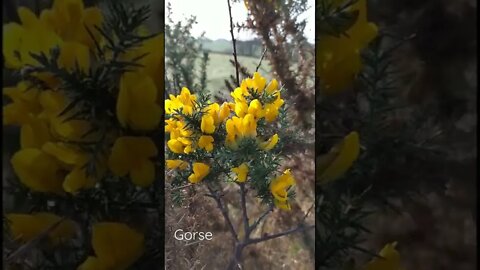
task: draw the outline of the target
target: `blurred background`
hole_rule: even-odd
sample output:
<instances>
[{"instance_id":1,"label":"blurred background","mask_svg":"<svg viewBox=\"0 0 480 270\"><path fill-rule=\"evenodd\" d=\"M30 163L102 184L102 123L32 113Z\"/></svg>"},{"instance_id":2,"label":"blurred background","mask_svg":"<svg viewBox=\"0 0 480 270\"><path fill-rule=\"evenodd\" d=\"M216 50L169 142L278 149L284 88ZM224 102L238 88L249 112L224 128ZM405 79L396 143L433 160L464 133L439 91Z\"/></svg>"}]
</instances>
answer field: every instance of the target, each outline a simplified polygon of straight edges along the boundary
<instances>
[{"instance_id":1,"label":"blurred background","mask_svg":"<svg viewBox=\"0 0 480 270\"><path fill-rule=\"evenodd\" d=\"M398 241L401 255L406 269L429 270L476 269L477 239L477 139L477 2L472 0L447 1L443 0L404 1L386 0L371 0L369 4L369 18L383 29L400 36L407 37L414 33L415 37L399 47L395 54L400 72L399 81L400 85L398 94L412 105L419 107L421 112L433 126L441 132L435 143L443 153L440 158L430 160L428 164L416 161L418 165L398 169L409 175L424 174L423 180L431 183L437 188L422 190L420 195L411 200L401 200L396 203L398 212L384 214L369 221L368 228L373 232L370 247L381 247L387 242ZM408 184L408 179L403 178L400 183ZM421 189L419 183L417 189Z\"/></svg>"}]
</instances>

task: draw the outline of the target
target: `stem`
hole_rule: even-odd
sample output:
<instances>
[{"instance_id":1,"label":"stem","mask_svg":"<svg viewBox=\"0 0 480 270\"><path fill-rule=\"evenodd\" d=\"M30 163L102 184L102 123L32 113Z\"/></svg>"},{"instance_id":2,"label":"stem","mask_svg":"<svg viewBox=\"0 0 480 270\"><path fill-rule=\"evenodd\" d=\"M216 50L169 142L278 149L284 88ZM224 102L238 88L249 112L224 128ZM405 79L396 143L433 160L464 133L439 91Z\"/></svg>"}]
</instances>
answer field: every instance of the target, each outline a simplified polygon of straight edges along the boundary
<instances>
[{"instance_id":1,"label":"stem","mask_svg":"<svg viewBox=\"0 0 480 270\"><path fill-rule=\"evenodd\" d=\"M263 60L265 56L267 51L267 47L265 47L260 60L256 68L256 72L258 72L258 71L261 66Z\"/></svg>"},{"instance_id":2,"label":"stem","mask_svg":"<svg viewBox=\"0 0 480 270\"><path fill-rule=\"evenodd\" d=\"M230 25L230 32L232 40L233 50L233 54L235 63L236 77L237 84L238 86L240 85L239 74L239 66L237 58L236 45L236 41L234 37L233 29L234 25L233 24L233 20L231 11L231 7L230 0L227 0L228 7L229 11Z\"/></svg>"},{"instance_id":3,"label":"stem","mask_svg":"<svg viewBox=\"0 0 480 270\"><path fill-rule=\"evenodd\" d=\"M242 252L245 245L240 243L235 245L234 253L232 258L230 261L229 265L227 266L227 270L234 270L239 266L241 267L242 259ZM241 269L243 268L239 268Z\"/></svg>"},{"instance_id":4,"label":"stem","mask_svg":"<svg viewBox=\"0 0 480 270\"><path fill-rule=\"evenodd\" d=\"M249 221L248 218L246 204L246 195L245 184L243 183L238 184L240 185L241 203L242 211L243 215L243 219L245 235L245 239L249 239L250 231Z\"/></svg>"},{"instance_id":5,"label":"stem","mask_svg":"<svg viewBox=\"0 0 480 270\"><path fill-rule=\"evenodd\" d=\"M260 223L269 213L273 211L274 207L275 206L271 205L268 210L263 213L252 225L250 228L250 233L254 231L255 229Z\"/></svg>"},{"instance_id":6,"label":"stem","mask_svg":"<svg viewBox=\"0 0 480 270\"><path fill-rule=\"evenodd\" d=\"M246 246L247 245L254 244L270 240L284 236L294 233L303 231L314 228L316 226L314 225L305 226L303 225L299 225L298 227L279 233L271 235L268 235L260 238L252 239L247 240L244 245Z\"/></svg>"},{"instance_id":7,"label":"stem","mask_svg":"<svg viewBox=\"0 0 480 270\"><path fill-rule=\"evenodd\" d=\"M238 237L236 232L230 219L228 215L228 211L227 210L222 203L222 202L219 195L207 184L208 185L206 185L210 193L210 197L211 197L216 201L217 205L221 211L221 212L230 231L235 240L235 242L238 242Z\"/></svg>"}]
</instances>

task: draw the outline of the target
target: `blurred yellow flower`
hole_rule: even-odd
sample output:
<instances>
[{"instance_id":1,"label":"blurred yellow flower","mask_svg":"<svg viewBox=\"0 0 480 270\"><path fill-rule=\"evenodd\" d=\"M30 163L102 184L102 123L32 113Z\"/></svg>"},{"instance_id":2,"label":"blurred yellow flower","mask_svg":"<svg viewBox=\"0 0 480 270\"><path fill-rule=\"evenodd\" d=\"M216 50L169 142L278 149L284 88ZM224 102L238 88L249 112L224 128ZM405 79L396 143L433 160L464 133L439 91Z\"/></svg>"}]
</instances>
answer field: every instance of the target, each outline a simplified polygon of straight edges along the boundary
<instances>
[{"instance_id":1,"label":"blurred yellow flower","mask_svg":"<svg viewBox=\"0 0 480 270\"><path fill-rule=\"evenodd\" d=\"M169 169L177 169L183 170L187 168L188 167L188 163L182 160L178 159L174 160L166 160L166 167Z\"/></svg>"},{"instance_id":2,"label":"blurred yellow flower","mask_svg":"<svg viewBox=\"0 0 480 270\"><path fill-rule=\"evenodd\" d=\"M199 138L198 142L198 146L200 149L204 149L208 152L210 152L213 150L214 146L213 141L214 143L214 138L211 136L203 135Z\"/></svg>"},{"instance_id":3,"label":"blurred yellow flower","mask_svg":"<svg viewBox=\"0 0 480 270\"><path fill-rule=\"evenodd\" d=\"M76 231L74 222L68 219L64 219L54 214L41 212L43 213L27 214L6 214L6 218L9 223L9 227L12 234L15 239L19 239L24 242L27 242L32 240L44 233L47 233L49 242L53 247L69 240L75 236Z\"/></svg>"},{"instance_id":4,"label":"blurred yellow flower","mask_svg":"<svg viewBox=\"0 0 480 270\"><path fill-rule=\"evenodd\" d=\"M262 77L259 72L255 72L252 78L247 78L242 81L240 87L244 90L242 91L247 91L259 94L263 93L264 90L266 85L266 78Z\"/></svg>"},{"instance_id":5,"label":"blurred yellow flower","mask_svg":"<svg viewBox=\"0 0 480 270\"><path fill-rule=\"evenodd\" d=\"M95 39L100 43L101 35L94 27L100 27L103 21L102 11L98 8L94 7L85 8L82 0L55 0L51 9L47 9L43 10L40 16L40 20L56 33L65 41L79 42L90 48L94 46L94 41L87 30L88 28Z\"/></svg>"},{"instance_id":6,"label":"blurred yellow flower","mask_svg":"<svg viewBox=\"0 0 480 270\"><path fill-rule=\"evenodd\" d=\"M182 113L187 115L191 115L193 112L193 108L195 104L196 98L196 96L191 94L189 89L185 87L183 87L180 94L176 96L172 95L168 96L170 98L165 100L165 111L167 114L171 114L178 110L182 109Z\"/></svg>"},{"instance_id":7,"label":"blurred yellow flower","mask_svg":"<svg viewBox=\"0 0 480 270\"><path fill-rule=\"evenodd\" d=\"M96 163L96 175L87 175L85 166L89 160L89 154L72 145L59 142L57 143L48 142L43 145L42 150L52 156L56 158L58 162L62 164L65 169L69 171L63 183L63 189L67 192L74 193L81 189L92 188L104 172L105 170L105 166L99 162Z\"/></svg>"},{"instance_id":8,"label":"blurred yellow flower","mask_svg":"<svg viewBox=\"0 0 480 270\"><path fill-rule=\"evenodd\" d=\"M121 137L116 140L112 148L108 161L108 166L114 175L123 177L124 176L129 175L132 182L137 186L146 187L150 185L155 180L155 164L149 159L157 155L157 149L153 141L147 137L136 137L124 136L126 137Z\"/></svg>"},{"instance_id":9,"label":"blurred yellow flower","mask_svg":"<svg viewBox=\"0 0 480 270\"><path fill-rule=\"evenodd\" d=\"M204 179L208 174L210 171L210 166L204 163L199 162L195 162L194 164L193 162L193 172L188 178L189 182L193 183L197 183Z\"/></svg>"},{"instance_id":10,"label":"blurred yellow flower","mask_svg":"<svg viewBox=\"0 0 480 270\"><path fill-rule=\"evenodd\" d=\"M40 92L37 88L29 88L28 82L21 81L14 87L8 87L3 89L3 95L4 95L10 98L12 102L8 104L3 107L3 124L6 125L21 125L30 122L30 116L39 114L42 109L38 100Z\"/></svg>"},{"instance_id":11,"label":"blurred yellow flower","mask_svg":"<svg viewBox=\"0 0 480 270\"><path fill-rule=\"evenodd\" d=\"M253 115L257 120L264 116L264 111L263 111L261 102L257 99L255 99L251 101L248 107L247 113Z\"/></svg>"},{"instance_id":12,"label":"blurred yellow flower","mask_svg":"<svg viewBox=\"0 0 480 270\"><path fill-rule=\"evenodd\" d=\"M168 148L173 152L177 154L188 154L194 151L191 140L185 137L179 137L174 139L170 139L167 143Z\"/></svg>"},{"instance_id":13,"label":"blurred yellow flower","mask_svg":"<svg viewBox=\"0 0 480 270\"><path fill-rule=\"evenodd\" d=\"M231 110L230 105L226 102L224 102L220 107L218 114L218 118L219 122L222 122L229 117Z\"/></svg>"},{"instance_id":14,"label":"blurred yellow flower","mask_svg":"<svg viewBox=\"0 0 480 270\"><path fill-rule=\"evenodd\" d=\"M405 268L401 267L400 255L396 248L397 243L395 242L391 243L385 245L379 254L383 258L374 258L361 269L365 270L402 270Z\"/></svg>"},{"instance_id":15,"label":"blurred yellow flower","mask_svg":"<svg viewBox=\"0 0 480 270\"><path fill-rule=\"evenodd\" d=\"M352 10L358 10L358 17L354 25L346 32L346 36L337 37L333 36L321 36L316 47L316 74L320 79L321 91L325 94L334 94L351 86L354 79L361 69L361 57L360 53L377 35L378 30L376 25L367 21L367 5L366 0L359 0L349 8ZM333 1L334 7L341 5L344 1L338 0Z\"/></svg>"},{"instance_id":16,"label":"blurred yellow flower","mask_svg":"<svg viewBox=\"0 0 480 270\"><path fill-rule=\"evenodd\" d=\"M128 72L123 74L120 80L120 89L117 101L116 111L118 120L123 127L129 127L135 130L147 131L155 129L159 125L162 114L162 109L156 102L158 93L157 89L152 79L144 74L136 72Z\"/></svg>"},{"instance_id":17,"label":"blurred yellow flower","mask_svg":"<svg viewBox=\"0 0 480 270\"><path fill-rule=\"evenodd\" d=\"M240 166L232 168L232 172L236 174L236 181L242 183L246 181L249 170L247 163L242 163Z\"/></svg>"},{"instance_id":18,"label":"blurred yellow flower","mask_svg":"<svg viewBox=\"0 0 480 270\"><path fill-rule=\"evenodd\" d=\"M60 165L54 158L39 149L33 148L28 148L20 150L13 155L11 162L15 173L23 184L33 191L40 192L47 192L59 194L63 194L63 187L62 187L64 176L62 173Z\"/></svg>"},{"instance_id":19,"label":"blurred yellow flower","mask_svg":"<svg viewBox=\"0 0 480 270\"><path fill-rule=\"evenodd\" d=\"M285 203L288 201L288 190L295 184L295 180L292 175L288 168L283 174L277 177L271 181L270 186L270 190L274 198L275 205L281 209L290 210L290 205Z\"/></svg>"},{"instance_id":20,"label":"blurred yellow flower","mask_svg":"<svg viewBox=\"0 0 480 270\"><path fill-rule=\"evenodd\" d=\"M244 117L248 112L248 105L246 101L236 101L235 104L235 113L237 116L238 117Z\"/></svg>"},{"instance_id":21,"label":"blurred yellow flower","mask_svg":"<svg viewBox=\"0 0 480 270\"><path fill-rule=\"evenodd\" d=\"M59 91L45 90L47 91L42 91L39 97L39 101L42 106L43 110L38 116L42 119L44 119L49 123L52 132L55 137L59 137L71 141L84 141L93 139L98 133L92 133L88 136L83 136L89 131L91 127L90 123L85 120L74 120L64 121L69 115L59 116L62 111L66 108L69 103L64 93Z\"/></svg>"},{"instance_id":22,"label":"blurred yellow flower","mask_svg":"<svg viewBox=\"0 0 480 270\"><path fill-rule=\"evenodd\" d=\"M215 122L213 117L209 114L206 114L202 116L201 123L201 131L207 134L212 134L215 130Z\"/></svg>"},{"instance_id":23,"label":"blurred yellow flower","mask_svg":"<svg viewBox=\"0 0 480 270\"><path fill-rule=\"evenodd\" d=\"M259 143L259 147L264 150L267 151L268 151L274 148L278 142L279 141L279 137L278 134L275 134L267 141Z\"/></svg>"},{"instance_id":24,"label":"blurred yellow flower","mask_svg":"<svg viewBox=\"0 0 480 270\"><path fill-rule=\"evenodd\" d=\"M127 226L126 224L109 222L103 222L93 225L92 234L92 246L96 256L91 256L87 258L85 262L76 269L81 270L107 270L111 269L120 270L126 270L137 260L141 257L144 252L144 235Z\"/></svg>"},{"instance_id":25,"label":"blurred yellow flower","mask_svg":"<svg viewBox=\"0 0 480 270\"><path fill-rule=\"evenodd\" d=\"M3 25L3 54L6 67L14 69L20 69L27 65L34 65L39 64L32 58L31 54L38 54L43 53L48 56L51 56L50 50L62 44L62 40L46 23L41 20L30 10L24 7L19 7L17 11L21 24L14 23L10 23Z\"/></svg>"},{"instance_id":26,"label":"blurred yellow flower","mask_svg":"<svg viewBox=\"0 0 480 270\"><path fill-rule=\"evenodd\" d=\"M280 107L284 104L284 100L280 98L280 93L277 93L276 96L277 98L273 101L275 102L265 104L264 109L264 115L265 119L267 122L271 122L275 121L278 115L279 115L279 111Z\"/></svg>"},{"instance_id":27,"label":"blurred yellow flower","mask_svg":"<svg viewBox=\"0 0 480 270\"><path fill-rule=\"evenodd\" d=\"M49 127L46 121L35 116L30 116L28 122L22 125L20 131L20 145L22 149L29 148L40 148L46 143L52 139Z\"/></svg>"},{"instance_id":28,"label":"blurred yellow flower","mask_svg":"<svg viewBox=\"0 0 480 270\"><path fill-rule=\"evenodd\" d=\"M272 79L268 85L265 90L268 94L272 94L277 91L278 91L278 87L279 85L277 80L276 79Z\"/></svg>"},{"instance_id":29,"label":"blurred yellow flower","mask_svg":"<svg viewBox=\"0 0 480 270\"><path fill-rule=\"evenodd\" d=\"M321 184L325 184L335 180L342 176L353 164L358 157L360 152L360 147L359 136L357 132L353 131L344 138L343 141L333 147L330 152L318 158L316 163L317 181Z\"/></svg>"},{"instance_id":30,"label":"blurred yellow flower","mask_svg":"<svg viewBox=\"0 0 480 270\"><path fill-rule=\"evenodd\" d=\"M90 52L87 46L77 42L64 42L60 47L60 54L58 59L58 63L59 67L72 70L76 68L76 65L78 65L79 69L84 72L88 72L90 65Z\"/></svg>"}]
</instances>

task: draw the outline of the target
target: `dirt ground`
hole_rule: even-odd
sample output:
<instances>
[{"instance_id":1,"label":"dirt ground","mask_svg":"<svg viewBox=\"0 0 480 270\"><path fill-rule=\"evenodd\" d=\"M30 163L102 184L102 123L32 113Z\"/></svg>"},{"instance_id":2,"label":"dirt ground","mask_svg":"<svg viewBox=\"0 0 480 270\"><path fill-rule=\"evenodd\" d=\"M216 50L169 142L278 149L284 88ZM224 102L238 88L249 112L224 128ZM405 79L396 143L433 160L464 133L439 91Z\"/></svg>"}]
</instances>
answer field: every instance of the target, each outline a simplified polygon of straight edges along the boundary
<instances>
[{"instance_id":1,"label":"dirt ground","mask_svg":"<svg viewBox=\"0 0 480 270\"><path fill-rule=\"evenodd\" d=\"M204 196L206 190L200 188L193 197L188 198L180 208L172 205L171 198L167 196L166 209L166 269L225 269L233 252L233 241L220 212L212 198ZM294 234L254 245L246 248L243 255L245 269L292 269L307 270L314 269L314 230L306 232ZM314 163L312 154L301 154L286 164L292 171L297 181L296 190L297 196L290 212L276 210L268 216L252 237L257 237L265 233L276 233L295 227L305 215L314 202ZM238 191L235 185L227 185L224 190L230 214L236 228L242 228L241 224ZM214 238L210 241L184 243L173 238L174 231L180 228L186 231L212 231ZM267 207L257 208L259 204L251 198L246 202L250 220L256 219ZM307 217L305 223L314 224L314 210Z\"/></svg>"}]
</instances>

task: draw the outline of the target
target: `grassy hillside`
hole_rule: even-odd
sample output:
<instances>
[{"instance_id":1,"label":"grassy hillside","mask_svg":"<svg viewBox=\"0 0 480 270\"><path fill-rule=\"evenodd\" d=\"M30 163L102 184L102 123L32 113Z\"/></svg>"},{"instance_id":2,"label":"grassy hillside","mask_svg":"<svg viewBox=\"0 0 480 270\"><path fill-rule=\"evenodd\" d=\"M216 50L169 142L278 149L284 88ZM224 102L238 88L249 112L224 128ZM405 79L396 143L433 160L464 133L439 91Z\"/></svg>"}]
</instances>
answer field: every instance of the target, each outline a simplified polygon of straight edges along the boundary
<instances>
[{"instance_id":1,"label":"grassy hillside","mask_svg":"<svg viewBox=\"0 0 480 270\"><path fill-rule=\"evenodd\" d=\"M233 65L229 61L229 59L233 59L233 56L226 54L211 53L209 56L210 60L207 69L207 88L213 93L222 92L226 92L226 88L224 82L224 80L235 74L235 70ZM239 63L244 66L252 73L254 72L258 64L260 59L252 57L239 56L238 59ZM269 73L271 69L267 61L264 60L259 70L263 74Z\"/></svg>"}]
</instances>

